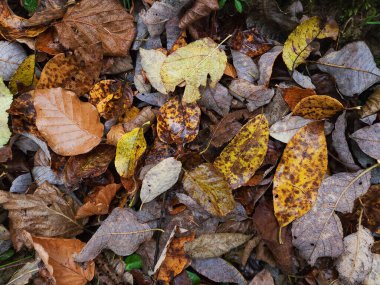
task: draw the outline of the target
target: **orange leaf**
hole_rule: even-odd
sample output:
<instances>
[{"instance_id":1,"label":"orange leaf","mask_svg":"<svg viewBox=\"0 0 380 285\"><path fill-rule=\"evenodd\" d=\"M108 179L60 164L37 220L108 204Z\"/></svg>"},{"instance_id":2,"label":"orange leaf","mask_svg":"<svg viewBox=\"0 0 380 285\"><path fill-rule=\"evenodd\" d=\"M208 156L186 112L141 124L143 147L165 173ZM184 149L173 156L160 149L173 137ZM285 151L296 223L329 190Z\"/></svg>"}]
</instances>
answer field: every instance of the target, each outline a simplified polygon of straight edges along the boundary
<instances>
[{"instance_id":1,"label":"orange leaf","mask_svg":"<svg viewBox=\"0 0 380 285\"><path fill-rule=\"evenodd\" d=\"M282 89L282 94L285 101L288 105L291 111L292 109L293 111L298 102L307 97L314 95L316 95L315 91L311 89L304 89L299 87L293 86L291 87Z\"/></svg>"}]
</instances>

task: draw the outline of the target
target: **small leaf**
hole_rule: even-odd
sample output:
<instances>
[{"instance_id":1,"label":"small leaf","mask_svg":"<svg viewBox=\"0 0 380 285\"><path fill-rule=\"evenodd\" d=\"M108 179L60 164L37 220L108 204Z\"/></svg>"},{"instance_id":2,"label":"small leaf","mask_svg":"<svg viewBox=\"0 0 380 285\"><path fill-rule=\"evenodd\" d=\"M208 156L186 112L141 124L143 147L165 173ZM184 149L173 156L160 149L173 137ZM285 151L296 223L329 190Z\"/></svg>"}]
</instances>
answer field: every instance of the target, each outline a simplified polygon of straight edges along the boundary
<instances>
[{"instance_id":1,"label":"small leaf","mask_svg":"<svg viewBox=\"0 0 380 285\"><path fill-rule=\"evenodd\" d=\"M353 133L350 137L356 141L363 152L377 160L380 159L380 123L376 123L376 124L366 127L360 129Z\"/></svg>"},{"instance_id":2,"label":"small leaf","mask_svg":"<svg viewBox=\"0 0 380 285\"><path fill-rule=\"evenodd\" d=\"M260 34L256 28L252 28L244 31L238 30L233 33L230 43L232 49L240 52L245 54L250 57L256 57L264 54L274 46L269 43L268 39L267 39L261 34Z\"/></svg>"},{"instance_id":3,"label":"small leaf","mask_svg":"<svg viewBox=\"0 0 380 285\"><path fill-rule=\"evenodd\" d=\"M311 119L318 120L329 118L335 116L339 112L343 111L344 109L343 105L337 100L329 96L321 95L313 95L307 97L303 99L294 107L293 111L293 115L303 117L307 119Z\"/></svg>"},{"instance_id":4,"label":"small leaf","mask_svg":"<svg viewBox=\"0 0 380 285\"><path fill-rule=\"evenodd\" d=\"M137 254L133 254L128 256L124 259L125 265L125 270L130 271L133 269L142 269L143 262L141 256Z\"/></svg>"},{"instance_id":5,"label":"small leaf","mask_svg":"<svg viewBox=\"0 0 380 285\"><path fill-rule=\"evenodd\" d=\"M238 78L247 80L248 82L253 83L257 80L259 76L259 72L257 67L254 61L248 56L243 53L239 52L240 51L231 50L233 61L234 66L236 69L237 74Z\"/></svg>"},{"instance_id":6,"label":"small leaf","mask_svg":"<svg viewBox=\"0 0 380 285\"><path fill-rule=\"evenodd\" d=\"M267 86L269 85L273 69L273 66L278 56L282 51L282 46L275 46L267 52L263 54L260 58L258 63L259 67L259 72L260 76L258 82L259 85L263 85Z\"/></svg>"},{"instance_id":7,"label":"small leaf","mask_svg":"<svg viewBox=\"0 0 380 285\"><path fill-rule=\"evenodd\" d=\"M217 158L214 163L215 168L219 170L224 176L227 182L231 185L232 189L238 188L245 184L255 173L262 163L265 157L267 151L269 138L269 130L268 123L264 115L259 115L246 123L231 142L226 146L222 152Z\"/></svg>"},{"instance_id":8,"label":"small leaf","mask_svg":"<svg viewBox=\"0 0 380 285\"><path fill-rule=\"evenodd\" d=\"M234 5L236 10L240 13L244 12L243 11L243 7L242 3L238 0L234 0Z\"/></svg>"},{"instance_id":9,"label":"small leaf","mask_svg":"<svg viewBox=\"0 0 380 285\"><path fill-rule=\"evenodd\" d=\"M219 9L218 0L197 0L191 8L187 10L180 20L179 24L178 25L180 29L184 29L190 25L198 20L208 16L209 15L214 11L218 10Z\"/></svg>"},{"instance_id":10,"label":"small leaf","mask_svg":"<svg viewBox=\"0 0 380 285\"><path fill-rule=\"evenodd\" d=\"M128 178L133 176L139 159L146 150L146 142L144 137L143 128L136 128L131 131L123 135L119 141L117 145L115 161L115 165L116 169L120 176L124 178Z\"/></svg>"},{"instance_id":11,"label":"small leaf","mask_svg":"<svg viewBox=\"0 0 380 285\"><path fill-rule=\"evenodd\" d=\"M11 131L9 130L8 123L8 115L7 111L10 107L13 100L13 95L5 85L1 77L0 78L0 147L1 147L8 143L9 140L11 136Z\"/></svg>"},{"instance_id":12,"label":"small leaf","mask_svg":"<svg viewBox=\"0 0 380 285\"><path fill-rule=\"evenodd\" d=\"M18 92L18 84L19 84L24 87L30 87L33 83L34 79L35 65L35 55L30 55L23 61L12 76L9 83L9 88L13 94L19 93Z\"/></svg>"},{"instance_id":13,"label":"small leaf","mask_svg":"<svg viewBox=\"0 0 380 285\"><path fill-rule=\"evenodd\" d=\"M310 123L299 130L292 138L287 145L276 171L273 181L273 198L275 215L281 227L284 227L296 219L307 213L312 207L317 197L319 186L327 170L327 149L323 126L323 122L318 121Z\"/></svg>"}]
</instances>

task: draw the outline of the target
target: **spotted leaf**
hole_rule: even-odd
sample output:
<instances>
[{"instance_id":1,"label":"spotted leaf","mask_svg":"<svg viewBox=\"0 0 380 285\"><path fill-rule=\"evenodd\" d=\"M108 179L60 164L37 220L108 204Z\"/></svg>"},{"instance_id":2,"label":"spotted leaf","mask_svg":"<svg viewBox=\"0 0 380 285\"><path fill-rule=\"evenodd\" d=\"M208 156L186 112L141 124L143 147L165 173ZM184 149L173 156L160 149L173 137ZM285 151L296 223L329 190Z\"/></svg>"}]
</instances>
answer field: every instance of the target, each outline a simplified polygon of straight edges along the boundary
<instances>
[{"instance_id":1,"label":"spotted leaf","mask_svg":"<svg viewBox=\"0 0 380 285\"><path fill-rule=\"evenodd\" d=\"M337 100L329 96L321 95L313 95L307 97L303 99L294 107L293 111L293 115L299 116L303 117L307 119L313 119L318 120L332 117L338 113L344 110L343 105Z\"/></svg>"}]
</instances>

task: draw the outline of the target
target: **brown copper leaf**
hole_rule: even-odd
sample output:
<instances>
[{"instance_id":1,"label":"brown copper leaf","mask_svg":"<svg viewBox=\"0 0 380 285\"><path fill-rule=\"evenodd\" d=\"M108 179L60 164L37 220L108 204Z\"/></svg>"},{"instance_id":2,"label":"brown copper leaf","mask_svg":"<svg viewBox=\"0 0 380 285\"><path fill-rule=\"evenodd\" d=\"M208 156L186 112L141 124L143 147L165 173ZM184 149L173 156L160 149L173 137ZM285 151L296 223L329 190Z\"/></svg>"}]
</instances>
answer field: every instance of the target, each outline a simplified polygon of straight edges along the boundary
<instances>
[{"instance_id":1,"label":"brown copper leaf","mask_svg":"<svg viewBox=\"0 0 380 285\"><path fill-rule=\"evenodd\" d=\"M121 4L116 0L84 0L77 4L69 8L61 22L55 24L59 39L63 46L69 49L76 49L80 47L87 47L93 44L100 42L103 47L104 55L117 56L124 56L128 55L129 49L136 34L133 18Z\"/></svg>"},{"instance_id":2,"label":"brown copper leaf","mask_svg":"<svg viewBox=\"0 0 380 285\"><path fill-rule=\"evenodd\" d=\"M36 50L39 51L44 52L50 55L56 55L60 53L64 52L64 50L62 46L54 36L54 31L53 29L49 29L37 36L36 40L35 45Z\"/></svg>"},{"instance_id":3,"label":"brown copper leaf","mask_svg":"<svg viewBox=\"0 0 380 285\"><path fill-rule=\"evenodd\" d=\"M187 27L189 25L200 19L209 15L213 11L215 11L219 9L218 1L216 0L196 0L193 6L188 10L186 12L182 17L179 23L179 28L183 29Z\"/></svg>"},{"instance_id":4,"label":"brown copper leaf","mask_svg":"<svg viewBox=\"0 0 380 285\"><path fill-rule=\"evenodd\" d=\"M293 111L298 102L307 97L314 95L316 95L316 92L312 89L304 89L299 87L293 86L291 87L285 88L283 89L281 88L282 95L285 101L288 105L291 111L292 110Z\"/></svg>"},{"instance_id":5,"label":"brown copper leaf","mask_svg":"<svg viewBox=\"0 0 380 285\"><path fill-rule=\"evenodd\" d=\"M154 141L153 145L149 151L149 152L146 157L145 162L146 165L152 164L156 164L162 160L166 158L174 156L175 152L175 148L164 142L163 142L158 138L157 137Z\"/></svg>"},{"instance_id":6,"label":"brown copper leaf","mask_svg":"<svg viewBox=\"0 0 380 285\"><path fill-rule=\"evenodd\" d=\"M236 50L245 54L250 57L255 57L263 54L269 50L274 46L269 43L267 39L263 36L254 28L250 30L243 31L237 30L232 36L230 44L232 49Z\"/></svg>"}]
</instances>

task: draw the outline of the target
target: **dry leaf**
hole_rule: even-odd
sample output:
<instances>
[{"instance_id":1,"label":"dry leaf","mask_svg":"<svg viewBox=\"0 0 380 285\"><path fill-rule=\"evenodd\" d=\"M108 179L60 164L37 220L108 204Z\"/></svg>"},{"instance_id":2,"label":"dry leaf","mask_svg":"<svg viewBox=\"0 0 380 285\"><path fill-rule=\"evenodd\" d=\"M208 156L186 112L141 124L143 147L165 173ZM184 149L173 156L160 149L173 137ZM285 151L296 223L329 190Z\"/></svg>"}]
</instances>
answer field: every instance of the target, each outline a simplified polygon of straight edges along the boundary
<instances>
[{"instance_id":1,"label":"dry leaf","mask_svg":"<svg viewBox=\"0 0 380 285\"><path fill-rule=\"evenodd\" d=\"M212 110L213 110L222 116L226 116L229 112L231 105L232 97L229 93L227 88L217 82L216 88L212 88L209 86L200 88L201 98L198 102L200 105Z\"/></svg>"},{"instance_id":2,"label":"dry leaf","mask_svg":"<svg viewBox=\"0 0 380 285\"><path fill-rule=\"evenodd\" d=\"M108 213L110 204L112 200L121 186L120 184L109 184L105 186L99 186L94 189L93 192L88 195L85 199L85 203L81 206L79 208L76 213L76 217L77 219L86 217L94 215L102 215Z\"/></svg>"},{"instance_id":3,"label":"dry leaf","mask_svg":"<svg viewBox=\"0 0 380 285\"><path fill-rule=\"evenodd\" d=\"M264 269L257 274L256 274L252 281L248 284L251 285L273 285L275 284L273 278L271 274L268 270Z\"/></svg>"},{"instance_id":4,"label":"dry leaf","mask_svg":"<svg viewBox=\"0 0 380 285\"><path fill-rule=\"evenodd\" d=\"M30 185L31 183L32 185L32 177L30 173L31 172L28 172L17 177L12 183L10 190L11 193L15 193L24 194L28 189Z\"/></svg>"},{"instance_id":5,"label":"dry leaf","mask_svg":"<svg viewBox=\"0 0 380 285\"><path fill-rule=\"evenodd\" d=\"M6 81L10 80L11 76L15 73L20 64L25 60L26 54L24 50L20 44L15 42L0 41L0 77Z\"/></svg>"},{"instance_id":6,"label":"dry leaf","mask_svg":"<svg viewBox=\"0 0 380 285\"><path fill-rule=\"evenodd\" d=\"M380 254L373 254L372 269L368 276L367 277L364 281L363 285L376 285L380 283Z\"/></svg>"},{"instance_id":7,"label":"dry leaf","mask_svg":"<svg viewBox=\"0 0 380 285\"><path fill-rule=\"evenodd\" d=\"M230 42L231 48L245 54L250 57L255 57L264 54L273 47L265 37L259 33L259 31L253 28L245 31L237 31L233 34Z\"/></svg>"},{"instance_id":8,"label":"dry leaf","mask_svg":"<svg viewBox=\"0 0 380 285\"><path fill-rule=\"evenodd\" d=\"M253 83L258 79L259 75L259 71L256 65L252 59L248 56L243 53L233 50L231 50L233 61L234 66L236 69L237 74L238 78L247 80L248 82Z\"/></svg>"},{"instance_id":9,"label":"dry leaf","mask_svg":"<svg viewBox=\"0 0 380 285\"><path fill-rule=\"evenodd\" d=\"M274 64L278 56L282 51L282 46L275 46L270 50L262 55L260 58L258 63L259 67L259 72L260 76L258 82L259 85L263 85L268 86L271 78L273 67Z\"/></svg>"},{"instance_id":10,"label":"dry leaf","mask_svg":"<svg viewBox=\"0 0 380 285\"><path fill-rule=\"evenodd\" d=\"M36 37L35 46L36 51L44 52L50 55L56 55L60 53L64 52L64 49L57 39L56 40L54 29L50 28Z\"/></svg>"},{"instance_id":11,"label":"dry leaf","mask_svg":"<svg viewBox=\"0 0 380 285\"><path fill-rule=\"evenodd\" d=\"M206 86L208 74L211 79L210 86L215 87L217 83L223 75L227 60L225 53L219 49L217 44L209 38L205 38L191 43L184 47L180 48L168 56L163 63L161 70L161 78L167 91L170 92L174 91L176 86L186 81L186 85L183 98L184 103L193 103L201 97L199 90L199 86Z\"/></svg>"},{"instance_id":12,"label":"dry leaf","mask_svg":"<svg viewBox=\"0 0 380 285\"><path fill-rule=\"evenodd\" d=\"M255 173L262 163L267 152L269 137L269 130L268 123L264 115L259 115L246 123L230 143L226 146L222 152L217 158L214 163L215 168L219 170L224 176L227 182L231 185L232 189L238 188L245 184Z\"/></svg>"},{"instance_id":13,"label":"dry leaf","mask_svg":"<svg viewBox=\"0 0 380 285\"><path fill-rule=\"evenodd\" d=\"M171 99L161 107L157 116L157 128L158 136L161 141L171 144L171 143L182 144L190 142L194 140L198 134L201 111L197 104L197 103L186 104L182 104L179 99L176 97Z\"/></svg>"},{"instance_id":14,"label":"dry leaf","mask_svg":"<svg viewBox=\"0 0 380 285\"><path fill-rule=\"evenodd\" d=\"M19 84L22 88L29 87L33 84L34 79L35 65L35 55L30 55L20 64L16 71L12 76L9 83L9 88L13 94L15 94L19 92L18 87L19 89Z\"/></svg>"},{"instance_id":15,"label":"dry leaf","mask_svg":"<svg viewBox=\"0 0 380 285\"><path fill-rule=\"evenodd\" d=\"M369 116L376 113L380 111L380 87L378 86L376 86L373 92L366 101L359 112L362 119L363 118Z\"/></svg>"},{"instance_id":16,"label":"dry leaf","mask_svg":"<svg viewBox=\"0 0 380 285\"><path fill-rule=\"evenodd\" d=\"M74 6L70 7L62 20L54 25L58 33L60 43L66 48L74 50L80 47L87 47L93 44L101 42L103 49L105 55L116 56L127 56L136 33L133 18L121 4L116 0L84 0Z\"/></svg>"},{"instance_id":17,"label":"dry leaf","mask_svg":"<svg viewBox=\"0 0 380 285\"><path fill-rule=\"evenodd\" d=\"M141 188L140 198L143 203L147 203L151 201L157 197L164 192L170 189L177 181L180 173L182 169L182 163L174 158L170 157L163 160L150 169L146 174L143 180Z\"/></svg>"},{"instance_id":18,"label":"dry leaf","mask_svg":"<svg viewBox=\"0 0 380 285\"><path fill-rule=\"evenodd\" d=\"M311 119L318 120L329 118L335 116L339 112L343 111L344 109L343 105L337 100L329 96L321 95L313 95L305 98L298 102L298 104L294 107L293 111L293 115L303 117L307 119Z\"/></svg>"},{"instance_id":19,"label":"dry leaf","mask_svg":"<svg viewBox=\"0 0 380 285\"><path fill-rule=\"evenodd\" d=\"M353 133L350 137L356 141L363 152L377 160L380 159L380 123L377 123L370 126L362 128Z\"/></svg>"},{"instance_id":20,"label":"dry leaf","mask_svg":"<svg viewBox=\"0 0 380 285\"><path fill-rule=\"evenodd\" d=\"M312 89L306 89L294 86L293 86L285 88L281 88L281 90L283 97L285 101L288 105L291 111L292 110L293 111L297 104L303 99L310 96L315 95L316 95L316 92Z\"/></svg>"},{"instance_id":21,"label":"dry leaf","mask_svg":"<svg viewBox=\"0 0 380 285\"><path fill-rule=\"evenodd\" d=\"M142 128L143 128L145 133L148 129L149 129L150 125L154 122L156 115L151 106L147 106L149 107L145 107L141 110L138 113L135 117L129 120L128 121L126 117L123 121L123 128L125 132L133 131L132 130L137 127Z\"/></svg>"},{"instance_id":22,"label":"dry leaf","mask_svg":"<svg viewBox=\"0 0 380 285\"><path fill-rule=\"evenodd\" d=\"M186 12L182 17L178 25L180 27L179 28L183 29L190 25L196 21L211 14L213 11L217 11L219 8L218 1L216 0L196 0L193 6L189 9Z\"/></svg>"},{"instance_id":23,"label":"dry leaf","mask_svg":"<svg viewBox=\"0 0 380 285\"><path fill-rule=\"evenodd\" d=\"M8 123L8 115L7 111L10 107L13 100L13 96L12 94L6 86L3 81L1 77L0 78L0 147L1 147L8 143L9 140L11 136L11 131L9 130Z\"/></svg>"},{"instance_id":24,"label":"dry leaf","mask_svg":"<svg viewBox=\"0 0 380 285\"><path fill-rule=\"evenodd\" d=\"M151 164L153 165L161 161L166 158L171 157L173 157L175 153L175 148L168 144L163 142L158 138L156 138L153 143L153 144L148 153L145 160L145 164L147 165Z\"/></svg>"},{"instance_id":25,"label":"dry leaf","mask_svg":"<svg viewBox=\"0 0 380 285\"><path fill-rule=\"evenodd\" d=\"M35 275L39 272L40 268L39 267L41 260L38 256L34 261L28 262L21 268L15 272L9 280L6 285L22 285L29 284L29 280Z\"/></svg>"},{"instance_id":26,"label":"dry leaf","mask_svg":"<svg viewBox=\"0 0 380 285\"><path fill-rule=\"evenodd\" d=\"M142 67L145 72L148 79L152 86L158 91L164 94L167 94L167 92L161 78L160 72L163 64L167 57L162 51L158 50L152 50L154 49L149 50L140 48L140 52L141 60Z\"/></svg>"},{"instance_id":27,"label":"dry leaf","mask_svg":"<svg viewBox=\"0 0 380 285\"><path fill-rule=\"evenodd\" d=\"M53 151L60 155L70 156L85 153L89 151L99 144L103 133L103 126L100 122L98 113L94 106L89 103L81 102L77 96L73 92L65 90L61 88L53 88L51 89L42 89L34 91L34 106L36 110L36 124L39 131L46 140Z\"/></svg>"},{"instance_id":28,"label":"dry leaf","mask_svg":"<svg viewBox=\"0 0 380 285\"><path fill-rule=\"evenodd\" d=\"M75 257L75 261L80 262L85 262L94 259L103 249L107 248L119 255L124 256L134 253L142 242L152 239L153 231L146 223L141 223L137 220L135 212L133 210L126 208L115 208L94 234L79 254Z\"/></svg>"},{"instance_id":29,"label":"dry leaf","mask_svg":"<svg viewBox=\"0 0 380 285\"><path fill-rule=\"evenodd\" d=\"M323 122L318 121L310 123L299 130L292 138L287 145L277 168L273 181L273 187L274 207L275 215L281 227L284 227L296 219L307 213L312 207L317 197L319 186L327 170L327 149L325 136L323 126Z\"/></svg>"},{"instance_id":30,"label":"dry leaf","mask_svg":"<svg viewBox=\"0 0 380 285\"><path fill-rule=\"evenodd\" d=\"M136 94L136 96L138 99L151 105L160 107L166 103L169 99L169 95L160 93L158 92L155 92L151 93L140 93Z\"/></svg>"},{"instance_id":31,"label":"dry leaf","mask_svg":"<svg viewBox=\"0 0 380 285\"><path fill-rule=\"evenodd\" d=\"M221 174L210 163L206 163L200 165L192 171L185 171L183 181L183 186L186 192L188 192L190 196L206 210L211 214L217 216L225 216L235 208L235 204L230 187Z\"/></svg>"},{"instance_id":32,"label":"dry leaf","mask_svg":"<svg viewBox=\"0 0 380 285\"><path fill-rule=\"evenodd\" d=\"M292 116L292 114L290 114L283 118L282 120L278 121L271 126L270 129L270 136L284 143L288 143L291 139L297 132L299 129L303 127L309 123L313 121L313 120L303 118L303 117L296 116Z\"/></svg>"}]
</instances>

